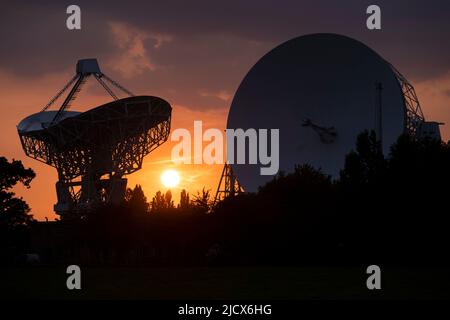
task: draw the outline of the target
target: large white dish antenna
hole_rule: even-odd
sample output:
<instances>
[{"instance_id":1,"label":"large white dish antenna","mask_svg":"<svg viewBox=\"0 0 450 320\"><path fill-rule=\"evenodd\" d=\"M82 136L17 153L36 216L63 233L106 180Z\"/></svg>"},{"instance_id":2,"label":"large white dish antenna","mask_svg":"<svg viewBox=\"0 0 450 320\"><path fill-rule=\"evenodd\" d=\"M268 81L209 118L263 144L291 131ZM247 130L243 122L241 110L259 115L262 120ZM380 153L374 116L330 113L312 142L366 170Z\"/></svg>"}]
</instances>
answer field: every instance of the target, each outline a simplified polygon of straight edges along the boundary
<instances>
[{"instance_id":1,"label":"large white dish antenna","mask_svg":"<svg viewBox=\"0 0 450 320\"><path fill-rule=\"evenodd\" d=\"M296 38L280 45L261 58L251 69L241 83L234 97L228 117L227 128L280 129L280 170L291 172L296 164L310 164L328 174L337 177L344 164L345 155L354 148L357 135L365 130L376 130L381 123L383 148L387 153L390 145L405 131L406 113L402 90L390 64L371 49L360 42L350 38L334 34L314 34ZM246 191L254 191L273 177L260 175L260 165L232 165L239 181ZM377 83L382 84L381 99L381 121L377 121Z\"/></svg>"}]
</instances>

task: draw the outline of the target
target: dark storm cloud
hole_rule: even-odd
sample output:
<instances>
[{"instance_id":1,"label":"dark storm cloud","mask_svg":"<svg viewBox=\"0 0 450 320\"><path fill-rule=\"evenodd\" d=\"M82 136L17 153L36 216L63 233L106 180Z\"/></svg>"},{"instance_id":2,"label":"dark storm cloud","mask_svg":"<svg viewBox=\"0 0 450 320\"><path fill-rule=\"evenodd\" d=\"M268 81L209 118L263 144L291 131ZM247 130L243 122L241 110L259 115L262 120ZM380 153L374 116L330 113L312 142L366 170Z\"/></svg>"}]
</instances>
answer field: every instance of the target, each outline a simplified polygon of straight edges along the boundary
<instances>
[{"instance_id":1,"label":"dark storm cloud","mask_svg":"<svg viewBox=\"0 0 450 320\"><path fill-rule=\"evenodd\" d=\"M65 28L65 21L66 17L65 10L66 6L61 4L46 4L38 3L26 4L10 3L1 9L1 20L0 36L2 47L0 54L0 68L21 75L39 76L43 73L59 72L67 68L67 61L94 55L100 56L107 55L113 48L108 37L107 25L102 20L97 20L86 10L83 22L85 28L90 32L72 32Z\"/></svg>"},{"instance_id":2,"label":"dark storm cloud","mask_svg":"<svg viewBox=\"0 0 450 320\"><path fill-rule=\"evenodd\" d=\"M105 62L118 57L124 49L117 45L111 31L111 22L120 22L138 30L155 35L162 34L173 38L156 49L155 37L144 38L142 43L154 68L130 79L139 87L169 90L183 86L188 95L180 93L188 106L200 90L207 89L203 94L205 105L220 101L216 94L223 90L234 90L237 82L260 56L278 44L296 36L316 32L333 32L348 35L366 43L395 65L407 76L416 80L435 77L450 70L450 44L448 40L450 24L447 15L450 10L450 2L443 1L376 1L382 8L383 29L379 31L368 31L365 27L365 10L372 1L351 0L347 1L183 1L135 1L109 2L75 1L82 8L82 31L70 31L65 28L65 8L72 3L57 1L45 1L28 4L6 4L2 5L0 36L2 47L0 54L0 69L8 70L22 76L39 76L43 73L60 72L72 67L71 62L79 58L95 56Z\"/></svg>"}]
</instances>

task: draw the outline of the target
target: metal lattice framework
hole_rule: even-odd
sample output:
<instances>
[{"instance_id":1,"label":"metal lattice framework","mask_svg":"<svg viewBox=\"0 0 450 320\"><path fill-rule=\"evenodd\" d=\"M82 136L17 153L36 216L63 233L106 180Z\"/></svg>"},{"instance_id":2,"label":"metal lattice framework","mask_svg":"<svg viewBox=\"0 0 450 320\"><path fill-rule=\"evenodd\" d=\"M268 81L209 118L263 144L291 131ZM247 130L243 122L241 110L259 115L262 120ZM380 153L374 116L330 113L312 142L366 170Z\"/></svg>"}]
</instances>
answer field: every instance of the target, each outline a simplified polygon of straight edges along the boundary
<instances>
[{"instance_id":1,"label":"metal lattice framework","mask_svg":"<svg viewBox=\"0 0 450 320\"><path fill-rule=\"evenodd\" d=\"M240 184L232 169L232 166L229 164L227 162L224 166L218 186L213 204L214 207L218 202L223 200L229 197L235 196L244 192L243 188Z\"/></svg>"},{"instance_id":2,"label":"metal lattice framework","mask_svg":"<svg viewBox=\"0 0 450 320\"><path fill-rule=\"evenodd\" d=\"M66 119L44 130L33 131L20 135L25 153L29 156L56 168L64 179L69 180L88 173L95 161L96 170L103 174L108 173L121 175L133 173L141 168L143 157L151 152L166 140L170 131L170 110L164 100L154 97L139 96L120 100L98 107L75 117Z\"/></svg>"},{"instance_id":3,"label":"metal lattice framework","mask_svg":"<svg viewBox=\"0 0 450 320\"><path fill-rule=\"evenodd\" d=\"M100 73L96 60L94 65L88 70L78 63L77 74L43 109L43 113L66 91L73 86L58 111L49 123L42 123L42 129L30 130L25 126L19 126L19 136L26 155L56 168L59 180L56 185L58 202L55 206L55 211L65 217L83 215L99 205L106 203L117 203L123 200L127 180L122 177L142 168L143 158L167 140L170 132L171 112L171 105L159 97L149 96L135 96L119 99L103 80L103 78L129 95L132 93ZM112 97L114 101L82 113L77 113L69 118L65 116L66 110L74 99L86 80L92 74Z\"/></svg>"},{"instance_id":4,"label":"metal lattice framework","mask_svg":"<svg viewBox=\"0 0 450 320\"><path fill-rule=\"evenodd\" d=\"M406 124L404 132L412 136L416 136L417 131L423 122L425 122L425 118L422 110L417 96L413 86L393 65L390 65L398 81L402 91L403 95L403 99L406 111L405 120Z\"/></svg>"}]
</instances>

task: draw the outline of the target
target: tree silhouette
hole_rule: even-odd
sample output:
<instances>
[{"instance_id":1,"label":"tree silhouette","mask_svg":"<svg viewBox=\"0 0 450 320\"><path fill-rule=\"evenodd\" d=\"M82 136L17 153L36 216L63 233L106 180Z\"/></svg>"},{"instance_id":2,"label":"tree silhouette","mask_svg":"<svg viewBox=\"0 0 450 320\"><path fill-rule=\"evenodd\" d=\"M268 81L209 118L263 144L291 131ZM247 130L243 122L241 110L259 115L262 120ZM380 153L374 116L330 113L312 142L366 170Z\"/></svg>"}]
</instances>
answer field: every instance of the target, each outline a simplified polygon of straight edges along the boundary
<instances>
[{"instance_id":1,"label":"tree silhouette","mask_svg":"<svg viewBox=\"0 0 450 320\"><path fill-rule=\"evenodd\" d=\"M32 215L29 214L30 209L26 202L19 198L15 197L15 193L10 190L18 183L20 183L28 189L32 180L36 176L33 170L29 168L25 169L21 161L13 160L10 162L4 157L0 157L0 228L4 230L7 229L12 229L23 226L29 225L33 220Z\"/></svg>"},{"instance_id":2,"label":"tree silhouette","mask_svg":"<svg viewBox=\"0 0 450 320\"><path fill-rule=\"evenodd\" d=\"M212 204L210 190L205 190L205 188L203 188L201 192L197 192L197 194L194 198L192 202L192 203L196 209L202 212L206 213L210 211Z\"/></svg>"},{"instance_id":3,"label":"tree silhouette","mask_svg":"<svg viewBox=\"0 0 450 320\"><path fill-rule=\"evenodd\" d=\"M352 151L346 156L344 168L340 173L340 182L342 185L351 186L356 189L366 185L375 185L381 181L385 176L387 163L383 155L383 152L379 140L377 140L374 130L370 132L366 130L357 137L356 147L356 151Z\"/></svg>"},{"instance_id":4,"label":"tree silhouette","mask_svg":"<svg viewBox=\"0 0 450 320\"><path fill-rule=\"evenodd\" d=\"M157 213L166 212L175 208L174 203L172 199L172 195L170 190L168 190L164 195L161 191L157 191L150 204L150 211L153 213Z\"/></svg>"},{"instance_id":5,"label":"tree silhouette","mask_svg":"<svg viewBox=\"0 0 450 320\"><path fill-rule=\"evenodd\" d=\"M449 167L450 148L449 144L429 138L417 140L412 139L409 135L404 135L399 138L396 144L393 145L390 152L389 167L393 183L418 184L424 186L428 189L436 187L444 181L450 178L450 165Z\"/></svg>"},{"instance_id":6,"label":"tree silhouette","mask_svg":"<svg viewBox=\"0 0 450 320\"><path fill-rule=\"evenodd\" d=\"M174 203L172 199L172 194L170 190L168 190L165 195L165 201L167 209L171 209L175 208Z\"/></svg>"},{"instance_id":7,"label":"tree silhouette","mask_svg":"<svg viewBox=\"0 0 450 320\"><path fill-rule=\"evenodd\" d=\"M151 212L155 212L160 211L166 208L165 202L165 198L162 194L161 191L157 191L155 195L152 199L150 206L151 208Z\"/></svg>"},{"instance_id":8,"label":"tree silhouette","mask_svg":"<svg viewBox=\"0 0 450 320\"><path fill-rule=\"evenodd\" d=\"M187 210L191 208L190 198L189 197L189 193L184 189L183 189L180 194L180 202L178 206L178 209L183 210Z\"/></svg>"},{"instance_id":9,"label":"tree silhouette","mask_svg":"<svg viewBox=\"0 0 450 320\"><path fill-rule=\"evenodd\" d=\"M132 211L132 212L141 213L147 213L149 208L149 204L145 195L142 189L141 185L136 185L134 189L132 190L128 188L125 197L125 201L127 205Z\"/></svg>"}]
</instances>

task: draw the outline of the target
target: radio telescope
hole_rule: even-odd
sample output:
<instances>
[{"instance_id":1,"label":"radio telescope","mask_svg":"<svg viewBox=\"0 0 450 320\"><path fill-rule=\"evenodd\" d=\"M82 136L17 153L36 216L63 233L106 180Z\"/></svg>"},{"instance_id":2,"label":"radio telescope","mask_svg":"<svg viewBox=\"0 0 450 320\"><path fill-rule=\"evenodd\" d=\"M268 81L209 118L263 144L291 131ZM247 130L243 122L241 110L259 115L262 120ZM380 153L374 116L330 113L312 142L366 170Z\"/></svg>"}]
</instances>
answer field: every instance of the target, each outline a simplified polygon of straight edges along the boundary
<instances>
[{"instance_id":1,"label":"radio telescope","mask_svg":"<svg viewBox=\"0 0 450 320\"><path fill-rule=\"evenodd\" d=\"M423 133L425 126L427 134L440 138L438 124L434 122L426 122L413 87L393 66L370 48L358 41L344 36L333 34L313 34L295 38L280 45L262 57L251 69L241 83L233 99L228 117L227 129L280 129L280 171L292 172L296 164L309 164L336 178L344 165L345 155L354 149L357 135L365 130L375 130L386 154L401 133L415 135ZM250 164L232 164L232 168L240 183L246 191L253 191L274 177L260 175L260 165Z\"/></svg>"},{"instance_id":2,"label":"radio telescope","mask_svg":"<svg viewBox=\"0 0 450 320\"><path fill-rule=\"evenodd\" d=\"M55 212L65 219L86 214L99 205L108 203L116 204L122 201L125 193L127 181L124 176L142 168L143 158L167 140L170 131L171 105L161 98L152 96L135 96L127 90L101 72L96 59L78 60L75 75L63 89L38 113L30 115L21 121L17 127L22 146L26 155L56 168L58 175L56 186L58 202L54 205ZM89 77L94 77L112 97L113 101L84 112L67 111L68 107ZM69 93L57 111L47 111L70 87ZM107 83L108 83L130 96L120 100Z\"/></svg>"}]
</instances>

